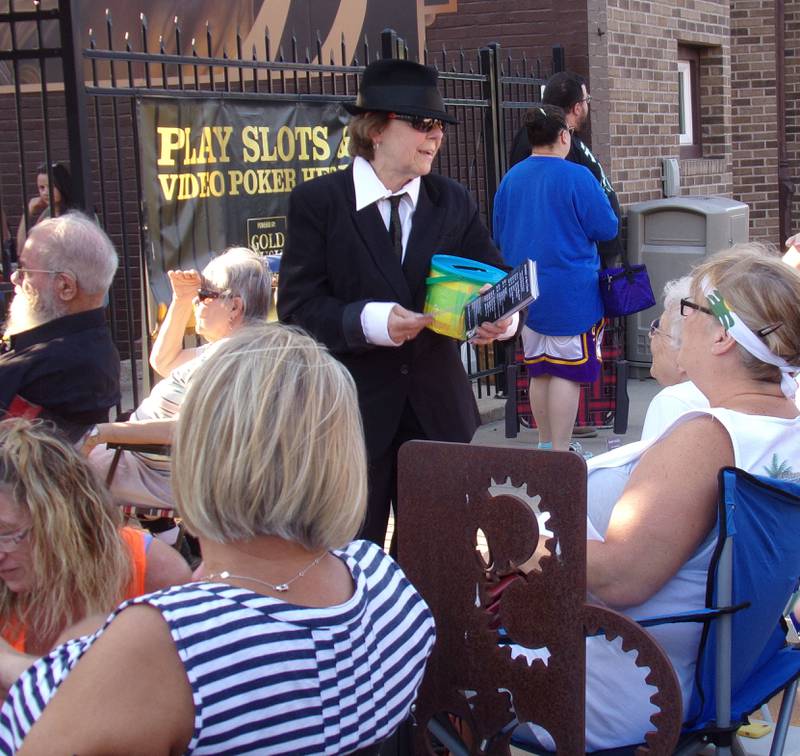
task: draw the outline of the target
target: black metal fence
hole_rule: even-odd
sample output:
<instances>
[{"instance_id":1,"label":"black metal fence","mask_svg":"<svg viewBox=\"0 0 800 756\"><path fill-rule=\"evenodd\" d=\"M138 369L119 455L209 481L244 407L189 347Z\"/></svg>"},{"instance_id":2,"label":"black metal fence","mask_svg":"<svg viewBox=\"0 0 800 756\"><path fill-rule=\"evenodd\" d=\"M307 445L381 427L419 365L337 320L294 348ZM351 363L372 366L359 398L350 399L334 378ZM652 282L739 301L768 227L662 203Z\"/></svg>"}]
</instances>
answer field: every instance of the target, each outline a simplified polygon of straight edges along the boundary
<instances>
[{"instance_id":1,"label":"black metal fence","mask_svg":"<svg viewBox=\"0 0 800 756\"><path fill-rule=\"evenodd\" d=\"M376 51L367 39L354 54L343 47L324 64L319 39L314 54L292 42L290 51L273 51L267 35L263 57L242 48L242 37L237 34L235 51L216 56L210 27L204 39L184 39L177 18L170 38L161 37L155 50L143 15L140 28L120 34L107 13L105 28L90 31L87 45L81 35L77 0L56 0L24 3L0 0L0 125L5 136L0 142L0 205L9 224L0 224L0 236L10 238L27 212L28 198L36 181L36 164L69 160L77 203L95 213L120 252L120 270L110 298L110 317L115 340L128 364L133 403L139 403L139 368L149 337L142 299L144 222L142 217L135 98L144 95L174 98L223 97L286 101L345 102L355 95L363 66L378 57L406 57L404 41L387 29ZM502 59L499 45L491 44L471 56L463 52L424 53L424 61L437 66L447 107L459 118L438 156L437 170L465 185L474 194L486 222L490 224L492 199L507 165L507 149L526 109L539 100L544 78L563 67L563 49L556 48L545 72L541 61ZM465 350L467 366L481 393L505 392L502 350Z\"/></svg>"}]
</instances>

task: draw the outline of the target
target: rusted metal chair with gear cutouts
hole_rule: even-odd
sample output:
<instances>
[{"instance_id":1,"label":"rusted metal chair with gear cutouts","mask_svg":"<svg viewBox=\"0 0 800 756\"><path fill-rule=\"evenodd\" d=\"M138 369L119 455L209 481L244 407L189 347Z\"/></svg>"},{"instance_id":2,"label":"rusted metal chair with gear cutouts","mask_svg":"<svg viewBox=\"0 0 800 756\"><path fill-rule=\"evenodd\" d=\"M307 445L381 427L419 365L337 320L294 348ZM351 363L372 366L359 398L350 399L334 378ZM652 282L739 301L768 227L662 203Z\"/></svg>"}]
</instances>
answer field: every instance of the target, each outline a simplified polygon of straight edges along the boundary
<instances>
[{"instance_id":1,"label":"rusted metal chair with gear cutouts","mask_svg":"<svg viewBox=\"0 0 800 756\"><path fill-rule=\"evenodd\" d=\"M520 722L532 722L544 728L555 741L557 754L584 754L585 637L601 633L611 640L620 635L624 650L635 649L637 665L651 669L646 680L658 690L650 699L657 709L642 753L666 754L674 748L680 732L682 709L680 690L670 662L651 636L630 618L586 601L586 466L583 459L573 453L416 441L405 444L399 454L398 554L403 569L430 606L436 620L437 640L414 710L413 738L415 754L432 754L437 741L453 753L508 754L513 731ZM512 659L510 646L499 644L499 624L511 642L544 651L545 660L530 663L520 656ZM515 575L517 567L533 559L536 567L526 575Z\"/></svg>"}]
</instances>

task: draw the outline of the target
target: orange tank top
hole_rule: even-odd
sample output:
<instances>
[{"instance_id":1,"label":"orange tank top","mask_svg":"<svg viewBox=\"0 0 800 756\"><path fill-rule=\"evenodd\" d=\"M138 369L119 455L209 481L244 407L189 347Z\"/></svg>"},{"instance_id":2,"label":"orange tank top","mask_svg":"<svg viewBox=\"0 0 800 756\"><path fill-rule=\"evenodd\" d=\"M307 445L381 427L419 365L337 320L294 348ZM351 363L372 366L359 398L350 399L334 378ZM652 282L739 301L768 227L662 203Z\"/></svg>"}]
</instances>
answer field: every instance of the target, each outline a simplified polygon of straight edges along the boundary
<instances>
[{"instance_id":1,"label":"orange tank top","mask_svg":"<svg viewBox=\"0 0 800 756\"><path fill-rule=\"evenodd\" d=\"M120 534L129 552L132 563L132 575L122 598L123 601L145 594L145 580L147 561L147 550L152 539L151 535L145 530L126 526L121 529ZM1 637L17 651L22 653L26 653L26 627L18 628L9 625L3 632Z\"/></svg>"}]
</instances>

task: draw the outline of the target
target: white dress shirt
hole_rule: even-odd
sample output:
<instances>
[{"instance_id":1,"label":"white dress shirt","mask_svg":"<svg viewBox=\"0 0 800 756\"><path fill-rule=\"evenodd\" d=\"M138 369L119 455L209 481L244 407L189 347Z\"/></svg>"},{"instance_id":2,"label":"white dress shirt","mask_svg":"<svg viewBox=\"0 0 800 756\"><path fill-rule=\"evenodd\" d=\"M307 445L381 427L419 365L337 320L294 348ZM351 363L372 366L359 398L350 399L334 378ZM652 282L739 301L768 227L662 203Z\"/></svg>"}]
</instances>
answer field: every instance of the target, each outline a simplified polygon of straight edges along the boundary
<instances>
[{"instance_id":1,"label":"white dress shirt","mask_svg":"<svg viewBox=\"0 0 800 756\"><path fill-rule=\"evenodd\" d=\"M408 240L411 230L412 220L419 194L420 177L414 178L397 192L393 192L385 187L367 160L357 155L353 162L353 176L355 192L356 210L359 211L375 202L388 231L390 223L391 206L388 198L396 194L403 195L398 208L402 231L402 254L404 259ZM361 314L361 324L366 340L370 343L381 346L399 346L403 343L394 342L390 337L388 331L389 315L396 302L369 302L364 307Z\"/></svg>"}]
</instances>

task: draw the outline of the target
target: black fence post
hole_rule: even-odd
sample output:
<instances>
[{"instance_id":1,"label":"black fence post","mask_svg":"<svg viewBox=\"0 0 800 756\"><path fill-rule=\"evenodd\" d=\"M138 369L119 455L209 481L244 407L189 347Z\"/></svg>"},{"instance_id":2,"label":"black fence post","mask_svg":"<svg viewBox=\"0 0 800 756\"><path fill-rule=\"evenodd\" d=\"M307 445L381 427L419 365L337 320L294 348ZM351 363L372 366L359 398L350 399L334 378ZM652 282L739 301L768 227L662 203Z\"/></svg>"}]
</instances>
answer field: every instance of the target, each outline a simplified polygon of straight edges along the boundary
<instances>
[{"instance_id":1,"label":"black fence post","mask_svg":"<svg viewBox=\"0 0 800 756\"><path fill-rule=\"evenodd\" d=\"M89 214L93 213L93 200L89 164L87 102L84 80L81 41L81 29L78 10L80 3L76 0L59 0L60 28L67 129L69 148L70 166L76 203Z\"/></svg>"},{"instance_id":2,"label":"black fence post","mask_svg":"<svg viewBox=\"0 0 800 756\"><path fill-rule=\"evenodd\" d=\"M518 405L517 390L517 379L520 368L524 370L524 366L517 365L515 360L517 338L504 343L505 355L505 384L506 402L504 416L506 438L517 438L519 431Z\"/></svg>"},{"instance_id":3,"label":"black fence post","mask_svg":"<svg viewBox=\"0 0 800 756\"><path fill-rule=\"evenodd\" d=\"M488 102L484 124L484 139L486 162L486 197L487 221L491 231L494 196L501 180L503 168L503 157L501 150L504 143L501 106L500 85L499 44L493 43L479 50L481 73L486 77L483 83L484 99Z\"/></svg>"},{"instance_id":4,"label":"black fence post","mask_svg":"<svg viewBox=\"0 0 800 756\"><path fill-rule=\"evenodd\" d=\"M558 73L566 70L565 61L565 48L561 45L555 45L552 49L552 73Z\"/></svg>"},{"instance_id":5,"label":"black fence post","mask_svg":"<svg viewBox=\"0 0 800 756\"><path fill-rule=\"evenodd\" d=\"M404 39L399 37L394 29L388 28L382 31L381 36L381 58L385 59L389 58L400 59L407 59L407 50Z\"/></svg>"}]
</instances>

